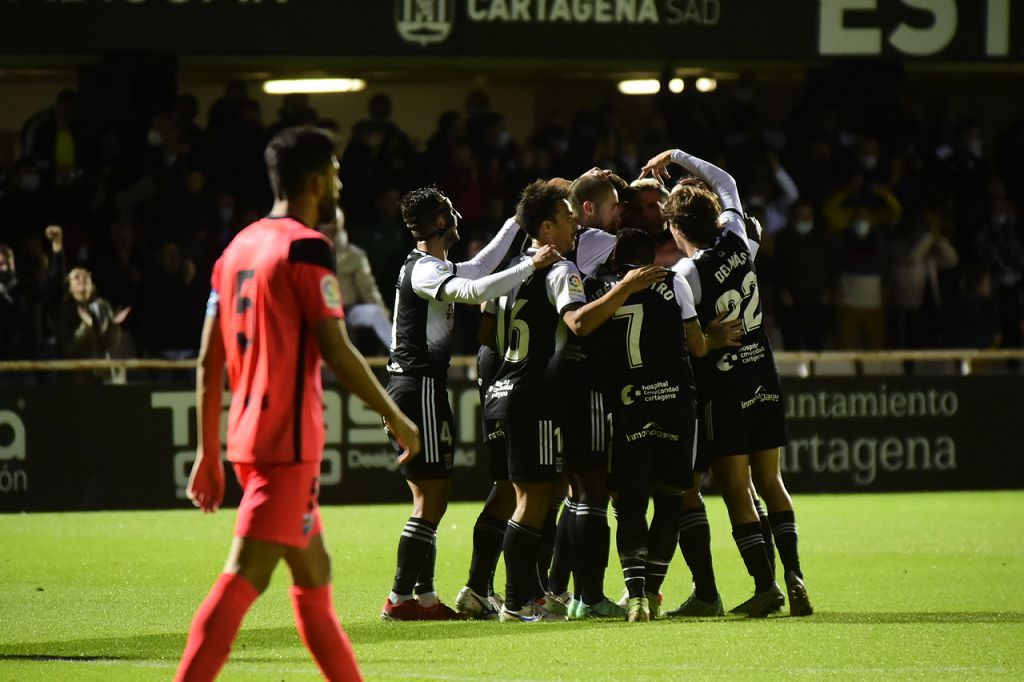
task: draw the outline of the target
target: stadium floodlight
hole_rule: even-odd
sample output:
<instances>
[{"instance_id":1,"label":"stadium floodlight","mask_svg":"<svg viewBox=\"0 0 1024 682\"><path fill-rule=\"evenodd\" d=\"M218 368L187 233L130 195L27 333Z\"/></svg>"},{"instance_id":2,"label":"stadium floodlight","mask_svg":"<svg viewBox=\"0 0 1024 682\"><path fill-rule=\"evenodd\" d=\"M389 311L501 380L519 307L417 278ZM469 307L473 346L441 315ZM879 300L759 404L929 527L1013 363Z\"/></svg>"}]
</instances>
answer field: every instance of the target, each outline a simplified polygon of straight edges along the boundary
<instances>
[{"instance_id":1,"label":"stadium floodlight","mask_svg":"<svg viewBox=\"0 0 1024 682\"><path fill-rule=\"evenodd\" d=\"M712 77L700 77L695 81L695 86L698 91L702 93L707 93L715 91L717 88L717 80Z\"/></svg>"},{"instance_id":2,"label":"stadium floodlight","mask_svg":"<svg viewBox=\"0 0 1024 682\"><path fill-rule=\"evenodd\" d=\"M627 95L648 95L657 94L660 90L660 82L656 79L636 79L634 80L623 80L618 83L618 89L620 93Z\"/></svg>"},{"instance_id":3,"label":"stadium floodlight","mask_svg":"<svg viewBox=\"0 0 1024 682\"><path fill-rule=\"evenodd\" d=\"M263 91L267 94L279 95L300 93L305 94L340 93L357 92L365 89L367 84L365 80L354 78L308 78L306 79L290 79L270 80L263 82Z\"/></svg>"},{"instance_id":4,"label":"stadium floodlight","mask_svg":"<svg viewBox=\"0 0 1024 682\"><path fill-rule=\"evenodd\" d=\"M669 90L673 93L678 94L683 92L685 88L685 81L681 78L672 78L668 83Z\"/></svg>"}]
</instances>

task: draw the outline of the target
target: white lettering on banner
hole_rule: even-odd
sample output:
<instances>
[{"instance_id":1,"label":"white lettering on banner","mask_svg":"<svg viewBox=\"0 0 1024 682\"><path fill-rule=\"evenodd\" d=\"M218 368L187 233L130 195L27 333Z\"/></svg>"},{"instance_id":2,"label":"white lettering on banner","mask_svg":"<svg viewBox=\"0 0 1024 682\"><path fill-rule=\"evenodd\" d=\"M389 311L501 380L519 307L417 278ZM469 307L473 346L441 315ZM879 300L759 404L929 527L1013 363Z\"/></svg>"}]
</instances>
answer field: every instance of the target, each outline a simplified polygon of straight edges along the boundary
<instances>
[{"instance_id":1,"label":"white lettering on banner","mask_svg":"<svg viewBox=\"0 0 1024 682\"><path fill-rule=\"evenodd\" d=\"M24 424L19 415L14 412L6 410L0 410L0 461L9 460L26 460L26 437ZM11 433L9 440L5 436L5 432L9 429Z\"/></svg>"},{"instance_id":2,"label":"white lettering on banner","mask_svg":"<svg viewBox=\"0 0 1024 682\"><path fill-rule=\"evenodd\" d=\"M860 437L849 439L834 437L826 439L816 433L808 437L792 439L782 453L781 464L784 473L799 473L808 469L816 474L849 474L853 483L859 486L868 486L875 482L880 472L889 473L904 471L955 471L958 467L956 457L956 443L950 435Z\"/></svg>"},{"instance_id":3,"label":"white lettering on banner","mask_svg":"<svg viewBox=\"0 0 1024 682\"><path fill-rule=\"evenodd\" d=\"M788 393L785 398L787 419L832 419L908 417L937 418L955 416L959 410L959 399L956 392L950 390L890 391L884 383L875 391L832 392L828 391Z\"/></svg>"},{"instance_id":4,"label":"white lettering on banner","mask_svg":"<svg viewBox=\"0 0 1024 682\"><path fill-rule=\"evenodd\" d=\"M0 461L4 462L0 468L0 494L8 494L28 491L28 472L22 468L27 457L27 442L25 426L20 416L16 412L5 410L0 410Z\"/></svg>"},{"instance_id":5,"label":"white lettering on banner","mask_svg":"<svg viewBox=\"0 0 1024 682\"><path fill-rule=\"evenodd\" d=\"M365 450L357 449L348 449L346 464L349 469L381 469L389 471L397 471L399 467L394 452L390 448L384 449ZM476 466L477 458L475 448L471 447L467 448L460 447L455 449L454 460L454 468L471 468Z\"/></svg>"},{"instance_id":6,"label":"white lettering on banner","mask_svg":"<svg viewBox=\"0 0 1024 682\"><path fill-rule=\"evenodd\" d=\"M883 32L881 28L866 26L850 27L847 22L847 15L853 13L877 13L879 0L820 0L819 25L819 54L826 56L880 56L883 52ZM923 27L915 19L916 26L901 20L885 39L892 48L907 56L926 57L939 54L951 44L960 26L956 0L898 0L911 16L923 14L929 15ZM987 57L1007 57L1010 50L1010 0L986 0L986 14L984 42Z\"/></svg>"},{"instance_id":7,"label":"white lettering on banner","mask_svg":"<svg viewBox=\"0 0 1024 682\"><path fill-rule=\"evenodd\" d=\"M632 24L658 24L662 21L656 0L466 0L467 16L471 22L561 23ZM703 25L716 25L720 16L720 0L663 0L666 17L665 23L676 25L692 23Z\"/></svg>"},{"instance_id":8,"label":"white lettering on banner","mask_svg":"<svg viewBox=\"0 0 1024 682\"><path fill-rule=\"evenodd\" d=\"M4 463L0 469L0 494L5 494L23 492L28 492L28 481L27 472L23 470L18 470L10 471L8 463Z\"/></svg>"},{"instance_id":9,"label":"white lettering on banner","mask_svg":"<svg viewBox=\"0 0 1024 682\"><path fill-rule=\"evenodd\" d=\"M173 460L173 471L176 499L187 499L187 488L190 471L196 455L196 442L191 425L195 408L195 393L191 391L158 391L152 393L150 403L153 409L167 409L171 411L172 441L174 448L190 448L177 451ZM337 445L343 442L343 405L341 396L337 391L325 390L323 396L325 431L325 444ZM341 453L337 450L324 448L320 486L340 484L343 477ZM226 442L227 419L232 394L225 392L222 397L222 408L220 430L222 444ZM382 433L378 416L375 431Z\"/></svg>"},{"instance_id":10,"label":"white lettering on banner","mask_svg":"<svg viewBox=\"0 0 1024 682\"><path fill-rule=\"evenodd\" d=\"M672 26L692 24L703 26L717 26L721 16L721 7L720 0L666 0L665 7L665 23Z\"/></svg>"}]
</instances>

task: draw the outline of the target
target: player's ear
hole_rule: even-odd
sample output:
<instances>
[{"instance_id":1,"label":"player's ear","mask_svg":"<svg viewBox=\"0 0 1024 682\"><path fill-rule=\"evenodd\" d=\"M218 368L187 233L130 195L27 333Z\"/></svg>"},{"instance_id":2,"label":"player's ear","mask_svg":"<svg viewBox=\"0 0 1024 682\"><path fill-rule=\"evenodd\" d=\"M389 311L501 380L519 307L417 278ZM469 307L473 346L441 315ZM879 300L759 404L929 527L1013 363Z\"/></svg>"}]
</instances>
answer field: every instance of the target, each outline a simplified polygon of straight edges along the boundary
<instances>
[{"instance_id":1,"label":"player's ear","mask_svg":"<svg viewBox=\"0 0 1024 682\"><path fill-rule=\"evenodd\" d=\"M314 197L319 198L326 192L326 183L324 175L321 173L311 173L307 182L307 189Z\"/></svg>"}]
</instances>

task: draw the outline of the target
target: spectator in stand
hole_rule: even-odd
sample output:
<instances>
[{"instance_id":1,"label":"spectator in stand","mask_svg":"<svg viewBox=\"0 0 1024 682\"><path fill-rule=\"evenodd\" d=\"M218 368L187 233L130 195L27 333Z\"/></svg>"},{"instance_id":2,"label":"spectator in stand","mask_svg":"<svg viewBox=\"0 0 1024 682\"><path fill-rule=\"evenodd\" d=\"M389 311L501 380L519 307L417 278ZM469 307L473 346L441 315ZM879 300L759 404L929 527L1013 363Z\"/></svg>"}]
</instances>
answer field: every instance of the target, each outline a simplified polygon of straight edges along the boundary
<instances>
[{"instance_id":1,"label":"spectator in stand","mask_svg":"<svg viewBox=\"0 0 1024 682\"><path fill-rule=\"evenodd\" d=\"M380 132L381 140L379 147L380 159L383 173L393 181L402 186L412 181L416 159L415 150L407 134L403 131L391 120L392 110L392 101L390 96L384 93L379 93L371 97L368 106L369 119L366 121Z\"/></svg>"},{"instance_id":2,"label":"spectator in stand","mask_svg":"<svg viewBox=\"0 0 1024 682\"><path fill-rule=\"evenodd\" d=\"M345 226L344 212L338 207L334 220L317 228L333 241L336 264L335 268L345 314L344 318L346 327L353 339L364 354L385 355L390 347L392 326L390 313L380 293L365 251L351 242ZM367 343L363 330L371 331L378 343Z\"/></svg>"},{"instance_id":3,"label":"spectator in stand","mask_svg":"<svg viewBox=\"0 0 1024 682\"><path fill-rule=\"evenodd\" d=\"M393 299L397 275L408 253L414 245L400 213L399 202L401 195L398 189L392 186L385 186L379 190L372 199L373 210L370 219L360 224L349 220L349 215L345 214L347 222L351 227L349 236L353 242L363 248L366 252L379 289L389 301Z\"/></svg>"},{"instance_id":4,"label":"spectator in stand","mask_svg":"<svg viewBox=\"0 0 1024 682\"><path fill-rule=\"evenodd\" d=\"M999 348L1002 344L1000 319L993 296L993 284L991 275L983 266L973 265L966 268L963 279L964 289L958 311L958 321L957 328L960 334L956 342L957 347L981 349L990 349Z\"/></svg>"},{"instance_id":5,"label":"spectator in stand","mask_svg":"<svg viewBox=\"0 0 1024 682\"><path fill-rule=\"evenodd\" d=\"M188 93L184 93L177 96L171 112L171 119L176 129L178 137L183 143L187 144L193 155L199 158L205 157L205 133L196 121L199 113L198 101L194 95Z\"/></svg>"},{"instance_id":6,"label":"spectator in stand","mask_svg":"<svg viewBox=\"0 0 1024 682\"><path fill-rule=\"evenodd\" d=\"M141 320L143 336L141 340L149 355L162 359L179 360L196 357L197 350L196 343L202 327L204 288L196 276L197 270L193 260L183 257L178 242L166 241L160 245L155 266L144 283L145 292L142 307L138 313Z\"/></svg>"},{"instance_id":7,"label":"spectator in stand","mask_svg":"<svg viewBox=\"0 0 1024 682\"><path fill-rule=\"evenodd\" d=\"M778 305L777 312L785 350L822 351L826 346L826 338L833 321L832 301L836 285L837 259L835 240L816 219L813 206L806 202L799 202L793 208L789 225L777 234L774 260L777 276Z\"/></svg>"},{"instance_id":8,"label":"spectator in stand","mask_svg":"<svg viewBox=\"0 0 1024 682\"><path fill-rule=\"evenodd\" d=\"M855 174L843 188L833 193L824 203L822 210L828 229L834 233L841 233L854 224L855 216L867 219L872 229L884 231L890 229L898 224L903 214L903 209L896 197L883 185L876 183L867 183L863 175Z\"/></svg>"},{"instance_id":9,"label":"spectator in stand","mask_svg":"<svg viewBox=\"0 0 1024 682\"><path fill-rule=\"evenodd\" d=\"M743 204L750 214L755 214L762 226L764 235L773 236L788 225L792 207L801 198L796 184L774 155L769 155L768 163L769 168L760 172L751 184L751 189Z\"/></svg>"},{"instance_id":10,"label":"spectator in stand","mask_svg":"<svg viewBox=\"0 0 1024 682\"><path fill-rule=\"evenodd\" d=\"M33 356L34 346L31 336L32 322L29 304L24 288L18 280L15 268L15 255L13 249L5 244L0 243L0 359L7 360L27 359Z\"/></svg>"},{"instance_id":11,"label":"spectator in stand","mask_svg":"<svg viewBox=\"0 0 1024 682\"><path fill-rule=\"evenodd\" d=\"M74 267L67 277L67 292L58 312L57 321L57 346L61 357L68 359L94 359L107 357L119 347L121 340L121 325L130 313L130 307L115 311L106 300L98 296L89 270L83 267ZM103 372L91 373L80 372L68 374L73 383L89 383L98 381L105 377Z\"/></svg>"},{"instance_id":12,"label":"spectator in stand","mask_svg":"<svg viewBox=\"0 0 1024 682\"><path fill-rule=\"evenodd\" d=\"M980 258L990 271L996 288L996 299L1000 315L1002 346L1009 348L1018 348L1022 346L1022 293L1024 289L1024 242L1015 207L1008 199L996 196L991 201L987 223L978 234L977 247Z\"/></svg>"},{"instance_id":13,"label":"spectator in stand","mask_svg":"<svg viewBox=\"0 0 1024 682\"><path fill-rule=\"evenodd\" d=\"M213 103L208 112L208 131L214 132L220 129L233 127L241 120L243 108L248 102L252 101L249 95L247 82L239 79L233 79L226 84L224 95Z\"/></svg>"},{"instance_id":14,"label":"spectator in stand","mask_svg":"<svg viewBox=\"0 0 1024 682\"><path fill-rule=\"evenodd\" d=\"M278 119L266 129L265 134L267 140L273 139L278 133L287 128L298 126L316 126L319 121L319 117L316 111L311 105L309 95L304 93L291 93L283 96L281 107L278 110Z\"/></svg>"},{"instance_id":15,"label":"spectator in stand","mask_svg":"<svg viewBox=\"0 0 1024 682\"><path fill-rule=\"evenodd\" d=\"M886 251L883 231L872 226L872 209L863 204L851 207L849 224L840 236L840 273L838 286L837 315L838 326L837 345L842 349L879 350L885 347L885 327L883 277Z\"/></svg>"},{"instance_id":16,"label":"spectator in stand","mask_svg":"<svg viewBox=\"0 0 1024 682\"><path fill-rule=\"evenodd\" d=\"M911 228L893 237L891 245L890 302L890 346L897 348L933 348L951 344L943 339L943 293L940 286L939 271L954 268L959 261L958 253L944 232L952 229L944 224L943 216L933 210L924 210L918 217Z\"/></svg>"},{"instance_id":17,"label":"spectator in stand","mask_svg":"<svg viewBox=\"0 0 1024 682\"><path fill-rule=\"evenodd\" d=\"M59 92L53 105L29 118L22 128L20 138L22 154L33 162L41 174L43 185L47 187L64 185L77 170L81 151L80 129L78 123L78 97L74 90L67 89Z\"/></svg>"},{"instance_id":18,"label":"spectator in stand","mask_svg":"<svg viewBox=\"0 0 1024 682\"><path fill-rule=\"evenodd\" d=\"M439 116L436 130L427 141L425 155L425 164L428 175L432 178L442 177L449 171L451 151L457 141L463 138L465 133L463 116L458 112L453 110L447 110Z\"/></svg>"}]
</instances>

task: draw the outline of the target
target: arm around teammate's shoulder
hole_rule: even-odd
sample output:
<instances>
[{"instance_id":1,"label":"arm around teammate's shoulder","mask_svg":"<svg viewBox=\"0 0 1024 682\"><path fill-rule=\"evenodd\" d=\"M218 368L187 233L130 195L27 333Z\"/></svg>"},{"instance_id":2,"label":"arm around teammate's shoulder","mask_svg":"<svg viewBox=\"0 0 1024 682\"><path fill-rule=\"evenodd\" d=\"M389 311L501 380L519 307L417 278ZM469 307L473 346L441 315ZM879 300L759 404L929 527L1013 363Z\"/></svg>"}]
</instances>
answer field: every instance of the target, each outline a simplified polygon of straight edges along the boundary
<instances>
[{"instance_id":1,"label":"arm around teammate's shoulder","mask_svg":"<svg viewBox=\"0 0 1024 682\"><path fill-rule=\"evenodd\" d=\"M387 427L405 449L398 462L402 463L418 455L420 448L420 436L418 428L397 406L374 375L365 359L352 344L345 329L343 320L333 317L324 317L314 325L316 340L324 361L347 390L359 397L372 409L382 415Z\"/></svg>"},{"instance_id":2,"label":"arm around teammate's shoulder","mask_svg":"<svg viewBox=\"0 0 1024 682\"><path fill-rule=\"evenodd\" d=\"M630 271L606 293L598 299L583 306L564 311L562 315L564 321L571 331L578 336L587 336L604 324L626 300L632 294L647 288L665 278L665 269L657 266L649 265Z\"/></svg>"}]
</instances>

